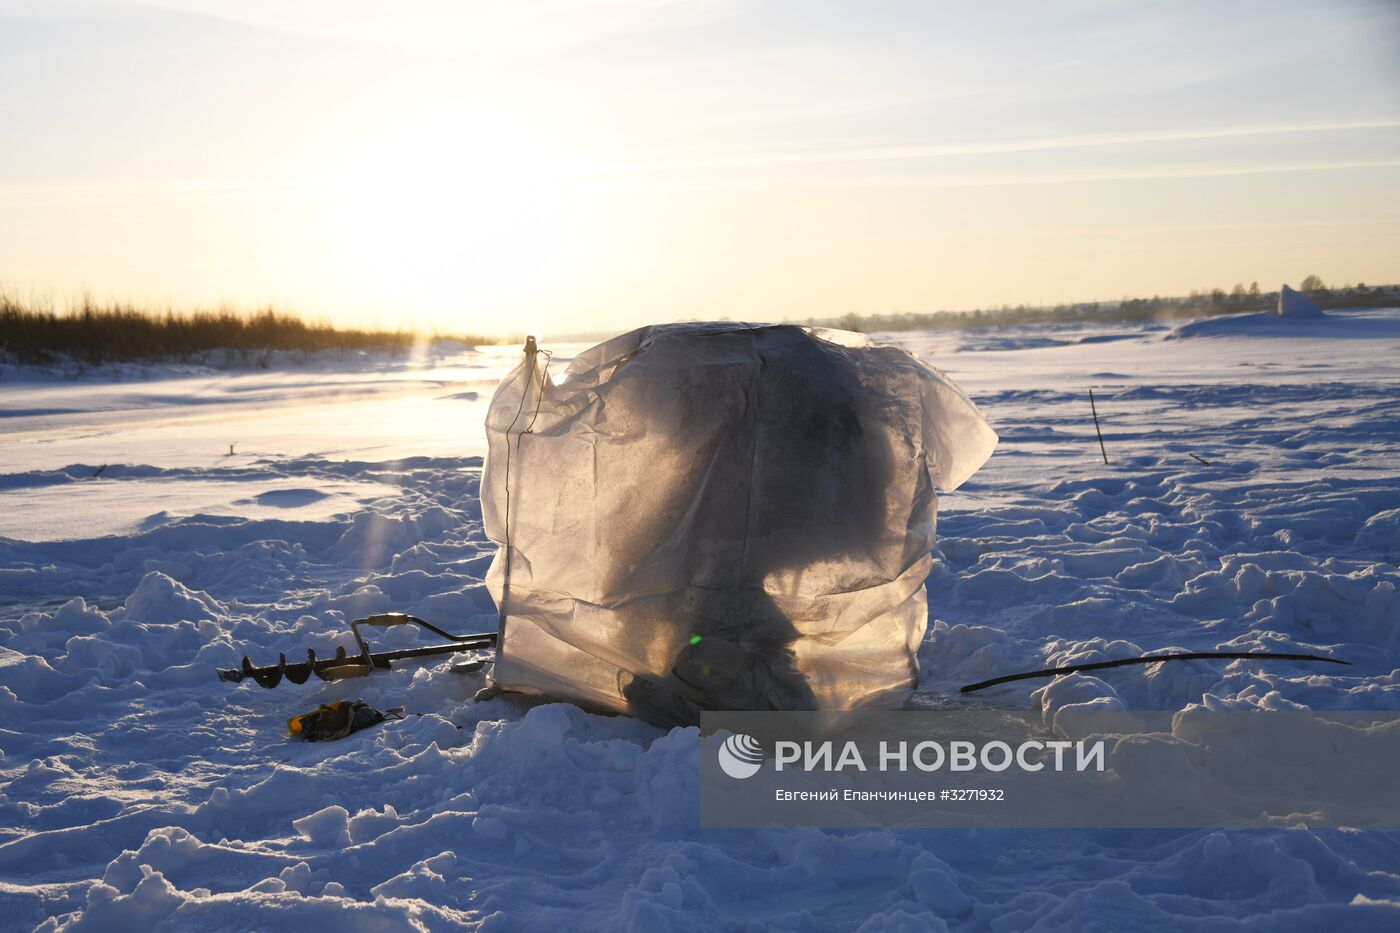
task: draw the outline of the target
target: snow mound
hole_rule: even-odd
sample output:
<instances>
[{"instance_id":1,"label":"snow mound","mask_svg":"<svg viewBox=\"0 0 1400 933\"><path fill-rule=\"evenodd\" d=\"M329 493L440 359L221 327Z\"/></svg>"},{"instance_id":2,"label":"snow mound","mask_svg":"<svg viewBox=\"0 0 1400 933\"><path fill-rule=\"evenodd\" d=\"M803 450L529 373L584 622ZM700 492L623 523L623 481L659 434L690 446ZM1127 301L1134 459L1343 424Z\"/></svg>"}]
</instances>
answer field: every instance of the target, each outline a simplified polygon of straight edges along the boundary
<instances>
[{"instance_id":1,"label":"snow mound","mask_svg":"<svg viewBox=\"0 0 1400 933\"><path fill-rule=\"evenodd\" d=\"M128 617L147 622L170 624L192 619L216 619L227 611L215 600L205 593L195 592L162 572L154 571L146 575L125 603Z\"/></svg>"},{"instance_id":2,"label":"snow mound","mask_svg":"<svg viewBox=\"0 0 1400 933\"><path fill-rule=\"evenodd\" d=\"M1281 297L1279 308L1275 311L1214 317L1195 321L1182 325L1166 336L1167 340L1206 337L1304 338L1315 339L1346 339L1351 340L1400 339L1400 320L1385 309L1341 309L1325 314L1303 295L1293 292L1297 303L1285 296Z\"/></svg>"},{"instance_id":3,"label":"snow mound","mask_svg":"<svg viewBox=\"0 0 1400 933\"><path fill-rule=\"evenodd\" d=\"M1276 312L1278 317L1289 319L1316 319L1325 317L1324 312L1305 294L1297 291L1284 284L1281 288Z\"/></svg>"}]
</instances>

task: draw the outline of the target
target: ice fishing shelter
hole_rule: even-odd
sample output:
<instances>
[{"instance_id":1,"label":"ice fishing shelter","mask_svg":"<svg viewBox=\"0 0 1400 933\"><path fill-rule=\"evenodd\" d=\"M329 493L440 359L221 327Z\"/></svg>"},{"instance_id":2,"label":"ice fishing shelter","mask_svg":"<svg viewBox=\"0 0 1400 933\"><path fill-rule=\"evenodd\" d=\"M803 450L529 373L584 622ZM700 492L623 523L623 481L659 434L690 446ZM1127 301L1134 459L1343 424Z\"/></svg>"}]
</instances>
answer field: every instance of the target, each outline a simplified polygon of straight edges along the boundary
<instances>
[{"instance_id":1,"label":"ice fishing shelter","mask_svg":"<svg viewBox=\"0 0 1400 933\"><path fill-rule=\"evenodd\" d=\"M984 464L997 438L966 395L948 377L899 348L873 345L863 335L793 326L702 323L645 327L601 344L577 356L562 375L548 373L548 355L531 347L497 390L486 418L489 452L482 483L485 532L500 546L486 581L502 617L493 684L506 690L540 693L666 725L695 723L701 709L801 710L900 705L916 682L916 650L928 625L924 583L931 566L937 490L953 490Z\"/></svg>"}]
</instances>

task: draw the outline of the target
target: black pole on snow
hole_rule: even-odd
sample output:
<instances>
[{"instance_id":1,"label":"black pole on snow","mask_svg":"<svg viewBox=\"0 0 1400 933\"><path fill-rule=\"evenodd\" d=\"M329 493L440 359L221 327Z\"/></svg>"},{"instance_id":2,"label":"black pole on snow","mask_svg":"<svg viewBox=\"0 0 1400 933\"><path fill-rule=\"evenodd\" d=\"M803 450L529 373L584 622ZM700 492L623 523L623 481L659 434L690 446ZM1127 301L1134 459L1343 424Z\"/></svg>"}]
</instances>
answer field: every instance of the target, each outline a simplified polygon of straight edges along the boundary
<instances>
[{"instance_id":1,"label":"black pole on snow","mask_svg":"<svg viewBox=\"0 0 1400 933\"><path fill-rule=\"evenodd\" d=\"M1096 409L1095 399L1091 388L1089 394L1091 405L1091 410L1104 464L1107 465L1108 461Z\"/></svg>"},{"instance_id":2,"label":"black pole on snow","mask_svg":"<svg viewBox=\"0 0 1400 933\"><path fill-rule=\"evenodd\" d=\"M1351 662L1336 658L1312 654L1265 652L1183 652L1170 654L1127 658L1059 667L1000 676L961 687L960 692L965 693L1020 680L1051 677L1071 673L1169 661L1200 660L1290 660L1332 663L1350 666Z\"/></svg>"}]
</instances>

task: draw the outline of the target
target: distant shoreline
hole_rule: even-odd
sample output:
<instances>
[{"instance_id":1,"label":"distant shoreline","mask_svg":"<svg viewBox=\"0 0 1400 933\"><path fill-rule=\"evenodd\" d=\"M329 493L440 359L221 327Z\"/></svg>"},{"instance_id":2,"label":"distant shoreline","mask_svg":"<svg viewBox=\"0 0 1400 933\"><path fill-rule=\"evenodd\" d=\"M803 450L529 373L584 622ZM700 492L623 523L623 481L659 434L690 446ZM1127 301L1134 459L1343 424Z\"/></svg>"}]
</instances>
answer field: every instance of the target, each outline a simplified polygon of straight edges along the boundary
<instances>
[{"instance_id":1,"label":"distant shoreline","mask_svg":"<svg viewBox=\"0 0 1400 933\"><path fill-rule=\"evenodd\" d=\"M1237 285L1230 293L1222 289L1192 293L1187 296L1140 298L1043 306L1018 305L968 311L902 312L806 319L805 324L865 332L892 332L935 329L967 329L1041 323L1122 322L1151 320L1180 321L1196 318L1275 310L1280 292L1264 292ZM1326 287L1319 282L1312 288L1305 279L1303 290L1321 309L1368 307L1400 307L1400 285Z\"/></svg>"},{"instance_id":2,"label":"distant shoreline","mask_svg":"<svg viewBox=\"0 0 1400 933\"><path fill-rule=\"evenodd\" d=\"M0 357L21 365L46 365L70 360L86 366L136 362L198 362L208 353L219 352L240 365L265 367L275 351L382 351L396 355L450 341L469 347L517 344L522 337L439 333L405 329L394 330L345 328L269 308L252 313L229 310L162 312L122 303L99 304L88 299L65 313L0 294ZM871 333L919 330L968 330L1030 324L1108 323L1159 320L1166 322L1273 310L1279 294L1236 286L1234 291L1193 292L1189 296L1141 298L1044 306L1005 306L967 311L900 312L774 321ZM1360 286L1304 289L1321 308L1400 307L1400 285ZM621 328L550 335L554 342L597 342L615 335Z\"/></svg>"},{"instance_id":3,"label":"distant shoreline","mask_svg":"<svg viewBox=\"0 0 1400 933\"><path fill-rule=\"evenodd\" d=\"M450 340L469 347L510 342L504 338L420 332L406 329L394 331L344 328L269 309L247 314L231 311L157 312L125 304L97 304L88 300L65 314L0 295L0 354L21 365L45 365L66 359L93 366L113 363L191 361L204 354L217 351L232 355L245 365L258 365L276 351L385 351L396 354Z\"/></svg>"}]
</instances>

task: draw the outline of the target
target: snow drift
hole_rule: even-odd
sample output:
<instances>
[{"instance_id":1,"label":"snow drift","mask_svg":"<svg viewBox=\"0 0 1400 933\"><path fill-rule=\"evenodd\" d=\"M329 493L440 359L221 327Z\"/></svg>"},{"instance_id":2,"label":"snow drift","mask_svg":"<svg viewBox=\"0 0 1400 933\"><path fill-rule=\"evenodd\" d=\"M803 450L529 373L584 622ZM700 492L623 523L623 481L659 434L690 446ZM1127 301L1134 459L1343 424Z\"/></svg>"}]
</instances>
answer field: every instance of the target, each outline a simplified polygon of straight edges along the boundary
<instances>
[{"instance_id":1,"label":"snow drift","mask_svg":"<svg viewBox=\"0 0 1400 933\"><path fill-rule=\"evenodd\" d=\"M1181 325L1163 338L1169 340L1206 337L1219 338L1227 337L1280 338L1295 340L1345 340L1366 341L1382 339L1400 339L1400 321L1389 309L1373 308L1338 309L1325 313L1303 294L1284 286L1276 310L1206 318Z\"/></svg>"},{"instance_id":2,"label":"snow drift","mask_svg":"<svg viewBox=\"0 0 1400 933\"><path fill-rule=\"evenodd\" d=\"M947 377L900 348L873 346L863 335L786 326L686 324L642 328L581 353L556 385L531 353L498 388L487 417L489 456L482 484L486 533L501 545L487 581L503 616L494 681L499 688L546 694L668 725L696 722L701 709L845 709L902 702L917 680L915 653L928 625L924 584L931 567L937 489L953 490L983 465L997 438L965 394Z\"/></svg>"},{"instance_id":3,"label":"snow drift","mask_svg":"<svg viewBox=\"0 0 1400 933\"><path fill-rule=\"evenodd\" d=\"M1317 319L1325 317L1324 313L1306 294L1296 291L1285 284L1281 286L1277 309L1277 317L1291 319Z\"/></svg>"},{"instance_id":4,"label":"snow drift","mask_svg":"<svg viewBox=\"0 0 1400 933\"><path fill-rule=\"evenodd\" d=\"M161 481L191 496L115 538L96 520L89 538L16 540L0 528L0 929L65 930L591 930L802 929L804 933L896 929L1056 933L1098 927L1230 931L1400 928L1400 834L1393 831L965 830L711 830L698 827L699 735L554 704L471 700L485 680L445 660L359 679L274 690L215 684L212 669L304 645L328 654L344 643L347 618L395 608L474 632L496 624L483 578L496 550L481 528L479 437L491 391L520 357L513 347L367 380L362 372L280 371L99 382L99 375L0 384L5 441L0 490L7 512L42 506L52 527L77 518L52 491L104 487L110 499L79 510L92 516ZM917 700L957 708L993 701L1067 721L1096 704L1139 710L1246 709L1395 710L1400 702L1400 375L1394 363L1400 311L1333 310L1320 322L1275 321L1279 331L1334 334L1348 339L1261 338L1251 329L1182 347L1143 323L1137 340L1013 350L1043 328L1007 328L1002 345L958 352L967 336L951 331L906 332L892 338L927 359L956 358L957 378L999 430L998 455L955 495L942 497ZM1351 669L1200 661L1005 686L995 696L959 697L958 685L1010 671L1135 655L1150 649L1330 651L1356 662ZM355 697L418 714L323 746L289 743L283 725L290 714ZM324 489L338 482L390 485L348 514L247 502L268 488ZM1103 468L1083 392L1088 374L1103 387L1113 467ZM250 490L211 515L196 483L245 482ZM1267 783L1278 756L1252 750L1240 768Z\"/></svg>"}]
</instances>

